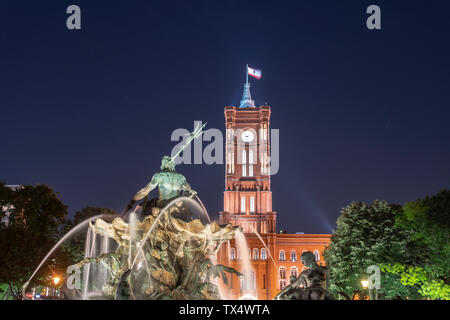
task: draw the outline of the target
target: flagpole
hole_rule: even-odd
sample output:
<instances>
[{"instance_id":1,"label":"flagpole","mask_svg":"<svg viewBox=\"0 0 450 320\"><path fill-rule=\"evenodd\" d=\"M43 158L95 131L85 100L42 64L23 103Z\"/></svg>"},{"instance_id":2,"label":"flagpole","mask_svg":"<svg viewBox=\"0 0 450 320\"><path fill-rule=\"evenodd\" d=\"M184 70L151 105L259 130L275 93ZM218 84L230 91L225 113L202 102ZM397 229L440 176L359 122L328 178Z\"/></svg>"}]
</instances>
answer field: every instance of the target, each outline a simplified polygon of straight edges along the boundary
<instances>
[{"instance_id":1,"label":"flagpole","mask_svg":"<svg viewBox=\"0 0 450 320\"><path fill-rule=\"evenodd\" d=\"M248 84L248 63L246 66L246 84Z\"/></svg>"}]
</instances>

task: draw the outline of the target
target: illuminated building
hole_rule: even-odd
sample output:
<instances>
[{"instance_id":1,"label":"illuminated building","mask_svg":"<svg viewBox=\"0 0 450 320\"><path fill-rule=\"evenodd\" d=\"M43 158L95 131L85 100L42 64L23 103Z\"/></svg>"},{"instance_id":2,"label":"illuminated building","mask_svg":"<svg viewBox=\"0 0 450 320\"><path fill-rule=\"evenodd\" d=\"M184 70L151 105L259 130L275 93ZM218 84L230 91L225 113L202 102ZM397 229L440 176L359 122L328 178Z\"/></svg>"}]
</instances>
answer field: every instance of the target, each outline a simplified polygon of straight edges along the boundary
<instances>
[{"instance_id":1,"label":"illuminated building","mask_svg":"<svg viewBox=\"0 0 450 320\"><path fill-rule=\"evenodd\" d=\"M248 246L248 254L253 270L243 278L239 278L235 275L230 276L228 285L220 282L222 296L226 299L238 299L244 296L259 299L271 299L288 284L291 275L297 276L304 268L300 260L301 254L305 251L311 251L316 255L318 264L324 265L323 256L323 250L329 244L331 234L287 234L276 231L276 218L277 214L272 208L272 196L270 176L270 127L271 107L264 105L259 107L255 106L250 94L250 86L247 82L244 86L243 98L239 107L226 106L224 111L226 128L224 209L220 214L220 224L229 223L242 226ZM242 271L242 259L239 255L236 240L232 240L221 247L217 257L218 262ZM293 214L293 212L284 212L283 214Z\"/></svg>"}]
</instances>

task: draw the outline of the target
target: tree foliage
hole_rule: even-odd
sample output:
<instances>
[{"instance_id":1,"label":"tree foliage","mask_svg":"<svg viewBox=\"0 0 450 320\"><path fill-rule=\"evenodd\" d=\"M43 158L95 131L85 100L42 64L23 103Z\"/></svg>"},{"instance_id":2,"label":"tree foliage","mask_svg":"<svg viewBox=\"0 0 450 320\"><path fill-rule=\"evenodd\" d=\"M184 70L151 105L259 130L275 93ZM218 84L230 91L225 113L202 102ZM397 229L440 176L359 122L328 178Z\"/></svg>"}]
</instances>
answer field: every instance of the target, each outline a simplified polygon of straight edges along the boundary
<instances>
[{"instance_id":1,"label":"tree foliage","mask_svg":"<svg viewBox=\"0 0 450 320\"><path fill-rule=\"evenodd\" d=\"M25 185L15 189L8 188L4 183L0 183L0 289L0 294L5 297L9 294L16 299L20 299L23 284L28 280L36 268L59 239L66 233L81 222L93 216L104 214L116 214L113 210L103 208L87 207L75 213L73 220L67 219L67 208L52 189L45 185ZM36 274L29 286L52 286L52 277L56 275L63 279L68 266L84 259L85 233L80 232L57 249Z\"/></svg>"},{"instance_id":2,"label":"tree foliage","mask_svg":"<svg viewBox=\"0 0 450 320\"><path fill-rule=\"evenodd\" d=\"M397 213L396 224L401 228L408 231L410 235L409 249L403 259L392 264L388 264L383 266L384 271L400 276L402 283L406 286L419 286L419 292L424 297L432 299L450 299L450 287L449 283L450 261L450 191L446 190L442 190L438 194L412 202L406 203L404 207Z\"/></svg>"},{"instance_id":3,"label":"tree foliage","mask_svg":"<svg viewBox=\"0 0 450 320\"><path fill-rule=\"evenodd\" d=\"M341 214L337 221L337 228L332 236L330 245L325 249L325 259L330 272L330 289L335 292L341 291L351 296L354 291L361 289L361 280L368 278L366 271L368 266L397 261L402 257L407 248L408 234L395 225L395 213L399 206L391 205L384 201L377 200L370 205L360 202L353 202L348 206L342 209ZM400 278L396 275L382 276L380 296L389 299L404 295L415 296L415 288L406 288L400 282Z\"/></svg>"},{"instance_id":4,"label":"tree foliage","mask_svg":"<svg viewBox=\"0 0 450 320\"><path fill-rule=\"evenodd\" d=\"M423 296L432 299L450 300L450 286L444 282L444 280L431 276L424 268L415 266L405 266L405 264L395 263L397 264L383 264L381 267L382 271L388 273L398 275L403 286L419 286L418 292Z\"/></svg>"},{"instance_id":5,"label":"tree foliage","mask_svg":"<svg viewBox=\"0 0 450 320\"><path fill-rule=\"evenodd\" d=\"M360 280L369 276L364 272L369 265L377 265L382 268L380 297L385 298L410 298L449 299L450 288L448 283L450 266L450 191L444 190L433 196L407 203L403 206L389 205L384 201L376 201L370 205L359 202L354 202L342 210L337 222L337 228L325 253L325 258L331 274L331 288L336 291L342 291L349 294L353 291L361 288Z\"/></svg>"},{"instance_id":6,"label":"tree foliage","mask_svg":"<svg viewBox=\"0 0 450 320\"><path fill-rule=\"evenodd\" d=\"M67 208L52 189L45 185L25 185L13 190L2 183L0 187L1 218L0 230L0 283L7 284L10 294L17 299L21 297L22 286L29 278L37 266L61 235L61 227L66 221ZM35 278L32 284L48 284L48 277L57 265L56 261L62 261L68 257L60 250L40 271Z\"/></svg>"}]
</instances>

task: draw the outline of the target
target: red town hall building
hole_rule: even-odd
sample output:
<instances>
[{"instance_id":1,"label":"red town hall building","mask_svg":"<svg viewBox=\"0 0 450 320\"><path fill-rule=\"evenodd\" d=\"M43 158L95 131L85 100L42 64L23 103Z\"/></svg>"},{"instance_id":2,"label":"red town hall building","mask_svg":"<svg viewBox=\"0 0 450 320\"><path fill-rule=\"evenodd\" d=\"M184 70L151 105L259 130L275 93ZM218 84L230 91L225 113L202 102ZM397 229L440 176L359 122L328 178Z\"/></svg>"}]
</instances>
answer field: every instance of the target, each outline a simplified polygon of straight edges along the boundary
<instances>
[{"instance_id":1,"label":"red town hall building","mask_svg":"<svg viewBox=\"0 0 450 320\"><path fill-rule=\"evenodd\" d=\"M234 275L229 277L227 286L220 280L220 291L224 299L252 298L261 300L272 299L288 284L291 275L297 276L304 268L300 260L301 254L305 251L310 251L314 253L319 264L324 265L323 256L323 251L330 241L330 234L295 234L277 233L276 224L277 213L272 209L272 195L270 177L270 157L271 153L270 138L270 124L271 110L270 106L255 107L250 94L250 85L247 81L244 86L244 91L240 107L226 106L224 111L226 127L226 144L225 148L226 166L224 202L224 208L220 215L220 223L238 225L242 227L248 246L248 254L252 268L245 280ZM242 260L235 239L223 245L217 254L217 262L234 268L243 272Z\"/></svg>"}]
</instances>

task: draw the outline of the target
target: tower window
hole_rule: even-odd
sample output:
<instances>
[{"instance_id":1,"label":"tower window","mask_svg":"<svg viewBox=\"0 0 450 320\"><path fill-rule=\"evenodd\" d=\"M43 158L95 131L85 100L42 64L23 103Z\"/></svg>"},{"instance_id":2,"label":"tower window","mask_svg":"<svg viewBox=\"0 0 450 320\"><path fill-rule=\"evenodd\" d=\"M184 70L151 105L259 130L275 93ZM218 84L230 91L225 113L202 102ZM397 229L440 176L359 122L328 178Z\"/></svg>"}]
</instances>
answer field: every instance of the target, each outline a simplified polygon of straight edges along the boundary
<instances>
[{"instance_id":1,"label":"tower window","mask_svg":"<svg viewBox=\"0 0 450 320\"><path fill-rule=\"evenodd\" d=\"M230 258L231 260L235 260L236 258L236 253L235 248L231 248L230 253Z\"/></svg>"},{"instance_id":2,"label":"tower window","mask_svg":"<svg viewBox=\"0 0 450 320\"><path fill-rule=\"evenodd\" d=\"M252 177L253 175L253 150L249 150L249 176Z\"/></svg>"},{"instance_id":3,"label":"tower window","mask_svg":"<svg viewBox=\"0 0 450 320\"><path fill-rule=\"evenodd\" d=\"M247 164L246 157L246 152L244 149L242 152L242 176L247 176L246 167L247 167L246 162Z\"/></svg>"},{"instance_id":4,"label":"tower window","mask_svg":"<svg viewBox=\"0 0 450 320\"><path fill-rule=\"evenodd\" d=\"M255 199L252 195L252 197L250 197L250 212L254 213L255 211Z\"/></svg>"},{"instance_id":5,"label":"tower window","mask_svg":"<svg viewBox=\"0 0 450 320\"><path fill-rule=\"evenodd\" d=\"M242 196L241 199L241 212L244 213L246 212L246 210L245 197Z\"/></svg>"},{"instance_id":6,"label":"tower window","mask_svg":"<svg viewBox=\"0 0 450 320\"><path fill-rule=\"evenodd\" d=\"M262 233L267 233L267 223L268 222L264 221L262 223L261 229Z\"/></svg>"}]
</instances>

